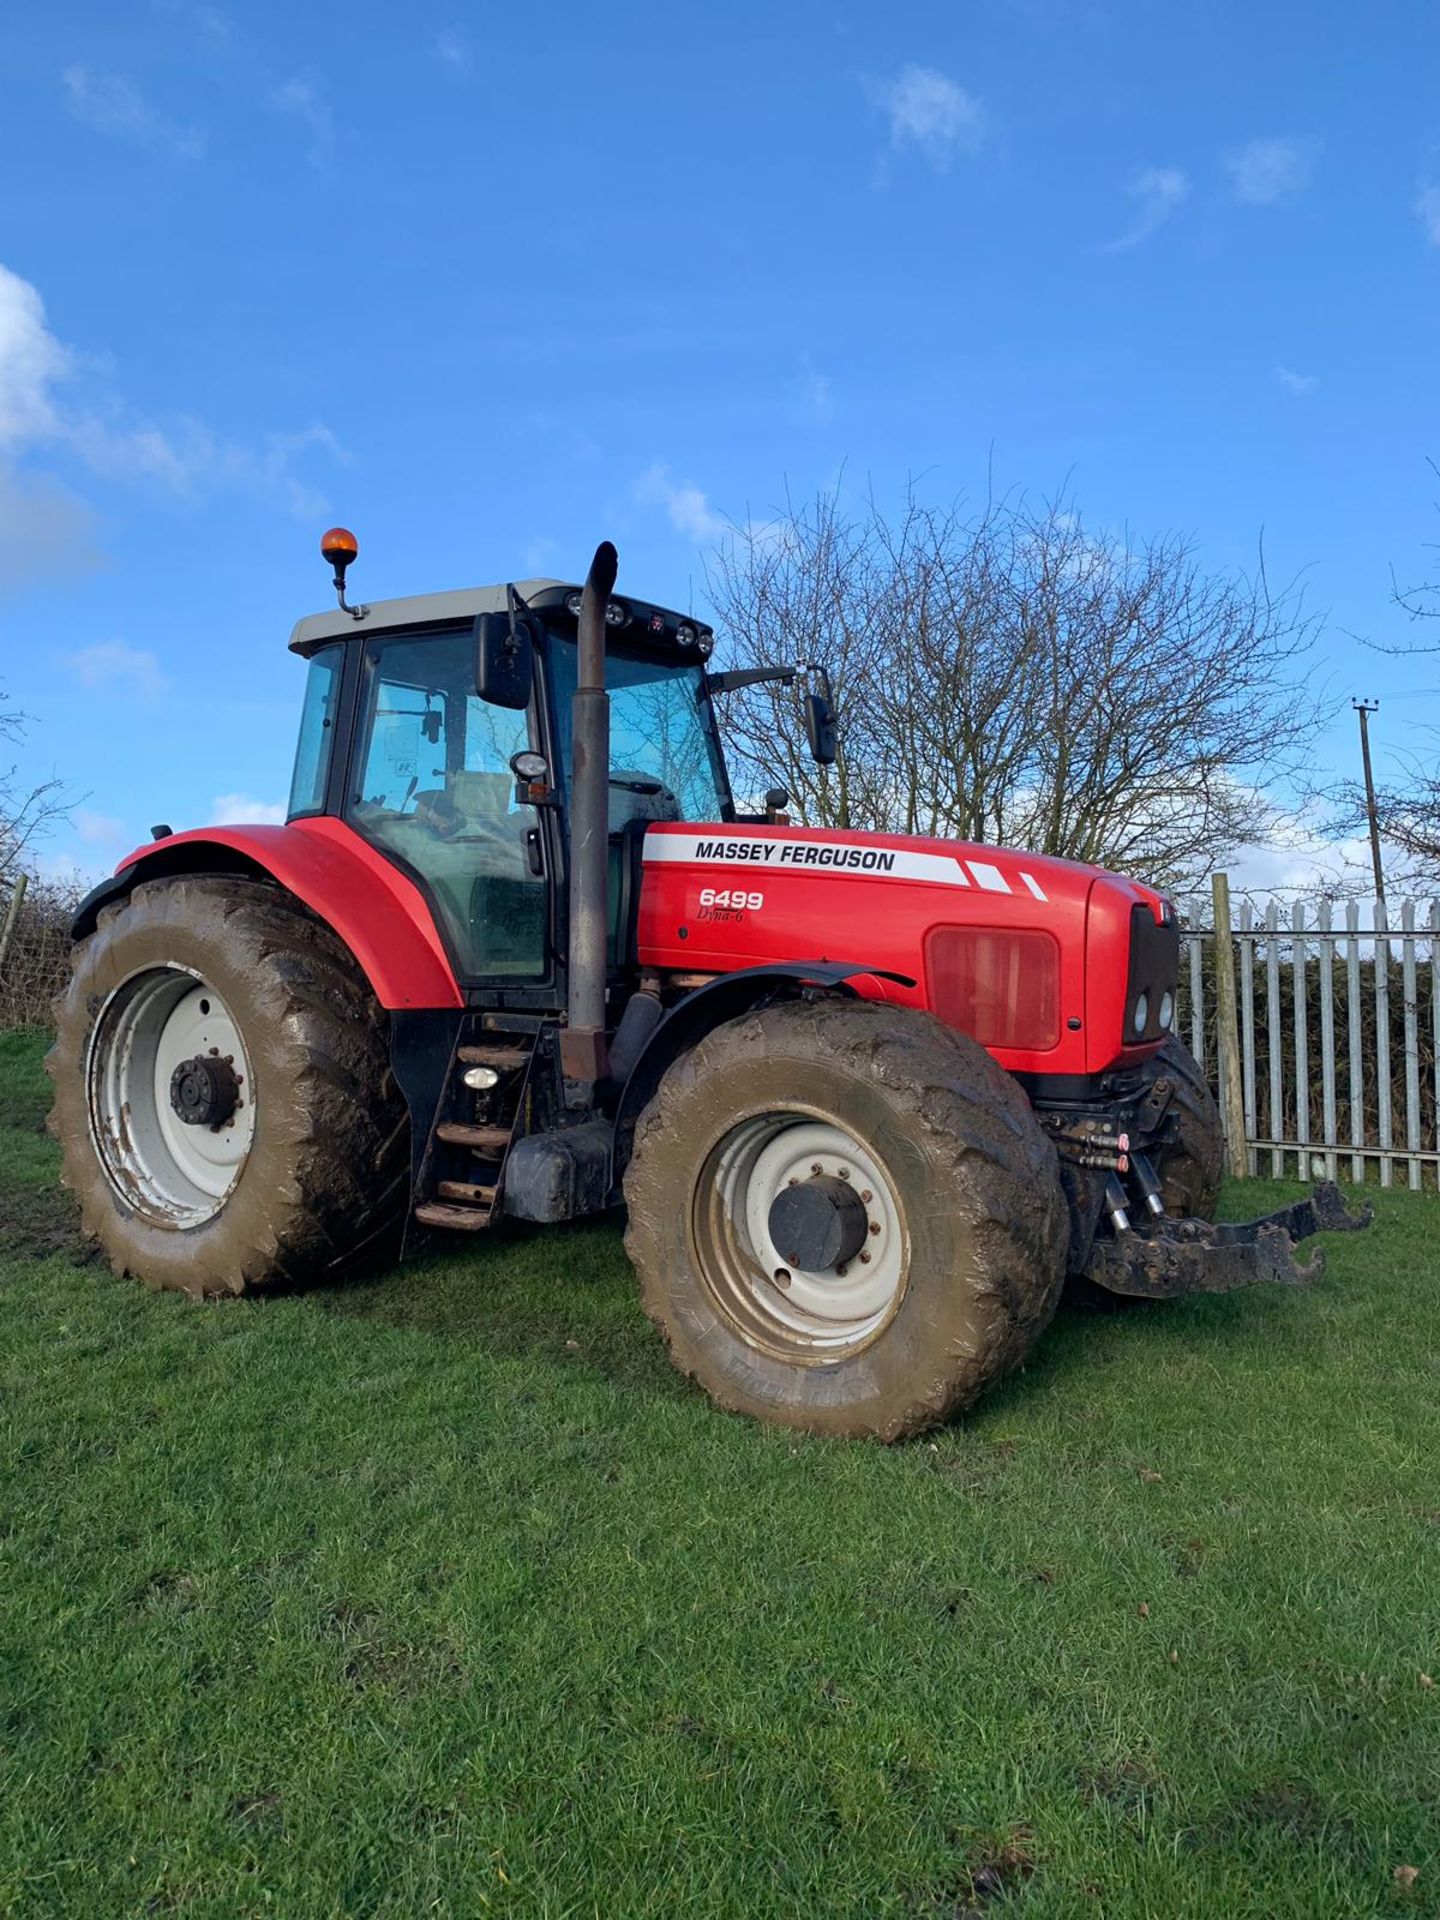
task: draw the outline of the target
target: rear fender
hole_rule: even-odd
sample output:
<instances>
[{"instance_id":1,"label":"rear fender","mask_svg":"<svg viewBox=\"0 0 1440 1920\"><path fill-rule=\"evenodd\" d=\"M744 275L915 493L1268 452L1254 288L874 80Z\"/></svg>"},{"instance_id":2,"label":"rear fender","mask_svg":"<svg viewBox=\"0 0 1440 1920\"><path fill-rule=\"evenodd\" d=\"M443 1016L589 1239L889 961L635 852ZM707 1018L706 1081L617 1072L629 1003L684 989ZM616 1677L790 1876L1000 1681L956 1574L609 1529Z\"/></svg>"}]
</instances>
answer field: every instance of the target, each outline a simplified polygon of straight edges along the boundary
<instances>
[{"instance_id":1,"label":"rear fender","mask_svg":"<svg viewBox=\"0 0 1440 1920\"><path fill-rule=\"evenodd\" d=\"M769 965L722 974L678 1003L657 1026L626 1081L616 1110L612 1177L617 1188L630 1156L638 1117L654 1095L668 1067L716 1027L752 1009L817 991L856 997L877 997L881 980L913 989L915 982L906 976L860 965L824 962ZM871 981L871 993L865 994L860 983Z\"/></svg>"},{"instance_id":2,"label":"rear fender","mask_svg":"<svg viewBox=\"0 0 1440 1920\"><path fill-rule=\"evenodd\" d=\"M314 817L283 826L216 827L171 835L128 856L115 875L85 898L71 928L76 939L93 931L100 910L144 881L189 873L235 873L272 878L326 923L352 954L385 1009L458 1008L465 1003L431 911L418 887L348 826L330 817Z\"/></svg>"}]
</instances>

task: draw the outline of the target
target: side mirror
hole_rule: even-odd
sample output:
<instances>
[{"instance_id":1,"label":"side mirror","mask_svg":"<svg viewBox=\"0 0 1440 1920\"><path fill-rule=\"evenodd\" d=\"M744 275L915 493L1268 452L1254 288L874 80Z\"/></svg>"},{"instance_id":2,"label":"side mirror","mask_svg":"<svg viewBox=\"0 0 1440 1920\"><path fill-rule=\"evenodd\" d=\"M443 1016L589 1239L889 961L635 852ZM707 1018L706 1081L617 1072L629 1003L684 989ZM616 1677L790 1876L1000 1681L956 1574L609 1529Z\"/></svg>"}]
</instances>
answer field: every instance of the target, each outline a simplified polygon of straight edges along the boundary
<instances>
[{"instance_id":1,"label":"side mirror","mask_svg":"<svg viewBox=\"0 0 1440 1920\"><path fill-rule=\"evenodd\" d=\"M486 613L478 616L475 625L476 659L476 689L479 696L491 704L510 709L523 710L529 706L533 680L534 644L531 627L524 616L501 613Z\"/></svg>"},{"instance_id":2,"label":"side mirror","mask_svg":"<svg viewBox=\"0 0 1440 1920\"><path fill-rule=\"evenodd\" d=\"M833 765L837 756L837 733L833 705L828 695L811 692L806 697L804 707L805 728L813 759L821 766Z\"/></svg>"}]
</instances>

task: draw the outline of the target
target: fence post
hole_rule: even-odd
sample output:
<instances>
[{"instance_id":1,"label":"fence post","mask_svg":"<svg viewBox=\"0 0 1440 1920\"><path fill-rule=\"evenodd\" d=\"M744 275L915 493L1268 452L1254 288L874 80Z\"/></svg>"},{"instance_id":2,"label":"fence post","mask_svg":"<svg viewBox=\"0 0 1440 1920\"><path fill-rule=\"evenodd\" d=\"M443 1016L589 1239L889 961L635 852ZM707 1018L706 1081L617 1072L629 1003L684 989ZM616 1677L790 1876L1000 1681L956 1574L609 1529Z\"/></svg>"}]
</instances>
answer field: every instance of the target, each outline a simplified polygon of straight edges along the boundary
<instances>
[{"instance_id":1,"label":"fence post","mask_svg":"<svg viewBox=\"0 0 1440 1920\"><path fill-rule=\"evenodd\" d=\"M1215 949L1217 1047L1221 1113L1227 1148L1227 1160L1230 1173L1242 1175L1248 1171L1248 1161L1238 1033L1236 980L1228 876L1221 872L1212 876L1213 917Z\"/></svg>"},{"instance_id":2,"label":"fence post","mask_svg":"<svg viewBox=\"0 0 1440 1920\"><path fill-rule=\"evenodd\" d=\"M0 930L0 973L2 975L18 922L28 883L28 876L21 871L13 881L11 898L3 926Z\"/></svg>"}]
</instances>

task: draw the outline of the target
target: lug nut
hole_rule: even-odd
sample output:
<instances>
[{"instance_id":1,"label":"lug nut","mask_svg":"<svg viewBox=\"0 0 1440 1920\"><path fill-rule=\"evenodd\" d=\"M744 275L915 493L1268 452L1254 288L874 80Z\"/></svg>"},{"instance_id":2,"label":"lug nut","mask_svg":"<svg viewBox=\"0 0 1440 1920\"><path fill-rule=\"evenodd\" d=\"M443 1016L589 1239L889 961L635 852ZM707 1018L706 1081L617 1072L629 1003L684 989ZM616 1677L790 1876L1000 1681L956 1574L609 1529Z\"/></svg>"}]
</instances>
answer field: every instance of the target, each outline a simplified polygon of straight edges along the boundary
<instances>
[{"instance_id":1,"label":"lug nut","mask_svg":"<svg viewBox=\"0 0 1440 1920\"><path fill-rule=\"evenodd\" d=\"M872 1220L869 1224L868 1231L871 1236L878 1236L881 1231L881 1226L879 1222Z\"/></svg>"},{"instance_id":2,"label":"lug nut","mask_svg":"<svg viewBox=\"0 0 1440 1920\"><path fill-rule=\"evenodd\" d=\"M868 1249L862 1249L859 1254L859 1259L862 1264L870 1264L872 1257Z\"/></svg>"},{"instance_id":3,"label":"lug nut","mask_svg":"<svg viewBox=\"0 0 1440 1920\"><path fill-rule=\"evenodd\" d=\"M863 1189L860 1195L862 1203L868 1205L873 1199L873 1195L872 1191L868 1189Z\"/></svg>"},{"instance_id":4,"label":"lug nut","mask_svg":"<svg viewBox=\"0 0 1440 1920\"><path fill-rule=\"evenodd\" d=\"M838 1169L838 1177L847 1181L851 1179L851 1172L849 1168L843 1166Z\"/></svg>"},{"instance_id":5,"label":"lug nut","mask_svg":"<svg viewBox=\"0 0 1440 1920\"><path fill-rule=\"evenodd\" d=\"M818 1161L812 1163L811 1172L813 1176L818 1176L822 1174L823 1170L822 1164Z\"/></svg>"},{"instance_id":6,"label":"lug nut","mask_svg":"<svg viewBox=\"0 0 1440 1920\"><path fill-rule=\"evenodd\" d=\"M843 1263L836 1267L836 1272L839 1277L843 1277L847 1274L848 1268L847 1264Z\"/></svg>"}]
</instances>

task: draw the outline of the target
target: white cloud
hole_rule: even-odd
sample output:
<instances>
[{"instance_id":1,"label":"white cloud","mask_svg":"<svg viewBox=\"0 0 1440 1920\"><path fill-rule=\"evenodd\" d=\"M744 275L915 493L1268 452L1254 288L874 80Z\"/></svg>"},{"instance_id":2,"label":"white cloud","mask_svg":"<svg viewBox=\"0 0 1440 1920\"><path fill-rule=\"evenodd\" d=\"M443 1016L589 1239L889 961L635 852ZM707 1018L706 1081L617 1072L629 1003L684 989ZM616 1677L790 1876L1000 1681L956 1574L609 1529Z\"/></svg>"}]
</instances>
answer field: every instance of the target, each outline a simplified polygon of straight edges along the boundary
<instances>
[{"instance_id":1,"label":"white cloud","mask_svg":"<svg viewBox=\"0 0 1440 1920\"><path fill-rule=\"evenodd\" d=\"M118 847L129 843L130 838L124 820L79 806L72 815L72 824L79 839L86 845L102 849Z\"/></svg>"},{"instance_id":2,"label":"white cloud","mask_svg":"<svg viewBox=\"0 0 1440 1920\"><path fill-rule=\"evenodd\" d=\"M284 502L297 518L312 518L327 511L324 494L295 470L295 464L304 454L317 449L342 465L348 457L332 432L320 424L292 433L271 433L252 446L219 438L203 421L185 417L168 430L147 423L131 424L93 414L72 424L67 438L95 474L123 481L141 479L159 483L178 495L193 496L222 487Z\"/></svg>"},{"instance_id":3,"label":"white cloud","mask_svg":"<svg viewBox=\"0 0 1440 1920\"><path fill-rule=\"evenodd\" d=\"M163 17L171 18L191 27L202 37L216 43L227 41L233 32L233 22L229 15L204 0L154 0L155 11Z\"/></svg>"},{"instance_id":4,"label":"white cloud","mask_svg":"<svg viewBox=\"0 0 1440 1920\"><path fill-rule=\"evenodd\" d=\"M1230 175L1235 198L1246 204L1267 205L1298 194L1309 184L1319 152L1319 142L1307 140L1268 138L1254 140L1225 158L1225 166Z\"/></svg>"},{"instance_id":5,"label":"white cloud","mask_svg":"<svg viewBox=\"0 0 1440 1920\"><path fill-rule=\"evenodd\" d=\"M54 481L42 476L27 479L0 466L0 595L62 576L71 578L92 571L98 563L94 517L86 503Z\"/></svg>"},{"instance_id":6,"label":"white cloud","mask_svg":"<svg viewBox=\"0 0 1440 1920\"><path fill-rule=\"evenodd\" d=\"M790 386L791 411L800 419L810 424L827 425L833 416L833 396L830 379L817 369L809 354L802 355L800 373Z\"/></svg>"},{"instance_id":7,"label":"white cloud","mask_svg":"<svg viewBox=\"0 0 1440 1920\"><path fill-rule=\"evenodd\" d=\"M329 105L321 90L312 82L295 76L271 90L270 103L275 110L293 116L309 129L311 137L309 156L312 165L322 165L328 157L334 134L333 116Z\"/></svg>"},{"instance_id":8,"label":"white cloud","mask_svg":"<svg viewBox=\"0 0 1440 1920\"><path fill-rule=\"evenodd\" d=\"M1414 210L1430 245L1440 246L1440 185L1430 184L1419 189L1414 206Z\"/></svg>"},{"instance_id":9,"label":"white cloud","mask_svg":"<svg viewBox=\"0 0 1440 1920\"><path fill-rule=\"evenodd\" d=\"M1298 397L1312 393L1320 386L1319 376L1294 371L1282 365L1277 365L1274 370L1275 377L1285 390Z\"/></svg>"},{"instance_id":10,"label":"white cloud","mask_svg":"<svg viewBox=\"0 0 1440 1920\"><path fill-rule=\"evenodd\" d=\"M435 36L434 51L437 58L442 64L456 71L462 71L470 66L470 49L465 37L458 29L451 27L443 30Z\"/></svg>"},{"instance_id":11,"label":"white cloud","mask_svg":"<svg viewBox=\"0 0 1440 1920\"><path fill-rule=\"evenodd\" d=\"M1254 844L1240 849L1227 864L1232 891L1259 897L1273 894L1354 892L1358 886L1363 891L1370 858L1368 839L1361 838L1329 840L1292 822L1266 844Z\"/></svg>"},{"instance_id":12,"label":"white cloud","mask_svg":"<svg viewBox=\"0 0 1440 1920\"><path fill-rule=\"evenodd\" d=\"M81 687L89 691L112 693L150 700L165 691L169 684L153 652L134 649L119 641L96 642L79 651L63 656L64 663Z\"/></svg>"},{"instance_id":13,"label":"white cloud","mask_svg":"<svg viewBox=\"0 0 1440 1920\"><path fill-rule=\"evenodd\" d=\"M218 795L212 803L209 824L218 825L284 824L287 813L285 804L259 801L243 791Z\"/></svg>"},{"instance_id":14,"label":"white cloud","mask_svg":"<svg viewBox=\"0 0 1440 1920\"><path fill-rule=\"evenodd\" d=\"M956 154L974 154L982 146L988 129L987 114L979 101L947 76L934 69L910 63L893 79L874 87L874 95L888 119L891 148L898 153L913 145L937 172L945 171Z\"/></svg>"},{"instance_id":15,"label":"white cloud","mask_svg":"<svg viewBox=\"0 0 1440 1920\"><path fill-rule=\"evenodd\" d=\"M1189 195L1190 183L1187 174L1179 168L1150 166L1139 170L1132 176L1126 191L1138 208L1132 225L1120 237L1105 244L1101 250L1110 253L1126 250L1143 242L1162 226Z\"/></svg>"},{"instance_id":16,"label":"white cloud","mask_svg":"<svg viewBox=\"0 0 1440 1920\"><path fill-rule=\"evenodd\" d=\"M0 449L51 437L57 430L57 420L50 389L71 372L71 357L47 328L43 302L37 288L0 264Z\"/></svg>"},{"instance_id":17,"label":"white cloud","mask_svg":"<svg viewBox=\"0 0 1440 1920\"><path fill-rule=\"evenodd\" d=\"M205 150L205 133L202 127L181 125L154 109L129 79L117 74L96 71L81 65L71 65L61 75L71 114L94 131L135 141L181 159L198 159Z\"/></svg>"},{"instance_id":18,"label":"white cloud","mask_svg":"<svg viewBox=\"0 0 1440 1920\"><path fill-rule=\"evenodd\" d=\"M641 477L636 486L636 497L642 504L664 508L674 529L699 543L713 543L727 533L729 522L710 505L703 491L690 482L674 483L667 465L656 461Z\"/></svg>"},{"instance_id":19,"label":"white cloud","mask_svg":"<svg viewBox=\"0 0 1440 1920\"><path fill-rule=\"evenodd\" d=\"M0 453L14 456L43 446L76 455L93 473L112 480L155 482L182 496L228 488L284 504L300 518L327 512L324 496L300 469L317 454L342 464L346 454L328 428L317 422L301 430L269 433L255 442L237 442L218 435L204 421L185 416L165 426L136 416L113 397L87 407L61 405L54 389L79 375L79 360L49 331L42 299L33 285L0 264ZM46 494L43 482L27 502L31 523L54 525L64 520L63 503L53 486ZM19 526L0 517L0 582L18 553ZM15 501L19 481L0 472L0 506ZM72 532L84 508L72 499L68 521Z\"/></svg>"}]
</instances>

